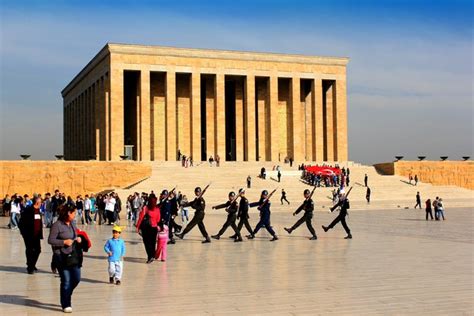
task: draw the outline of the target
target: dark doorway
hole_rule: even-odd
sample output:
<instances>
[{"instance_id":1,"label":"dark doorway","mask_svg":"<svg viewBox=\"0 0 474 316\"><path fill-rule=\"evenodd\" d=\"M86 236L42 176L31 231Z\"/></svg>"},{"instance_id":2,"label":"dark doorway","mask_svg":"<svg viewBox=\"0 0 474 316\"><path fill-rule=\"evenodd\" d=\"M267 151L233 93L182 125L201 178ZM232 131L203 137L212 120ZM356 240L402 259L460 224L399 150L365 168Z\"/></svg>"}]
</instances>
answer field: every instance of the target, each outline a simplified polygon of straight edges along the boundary
<instances>
[{"instance_id":1,"label":"dark doorway","mask_svg":"<svg viewBox=\"0 0 474 316\"><path fill-rule=\"evenodd\" d=\"M123 77L124 79L123 85L124 95L123 103L124 107L124 146L133 145L133 152L132 159L137 161L137 137L138 139L137 130L137 116L138 114L137 109L138 107L137 100L139 92L140 71L124 71Z\"/></svg>"},{"instance_id":2,"label":"dark doorway","mask_svg":"<svg viewBox=\"0 0 474 316\"><path fill-rule=\"evenodd\" d=\"M207 132L206 125L206 78L205 76L201 76L201 82L200 86L201 90L200 96L201 96L200 108L201 114L201 161L206 161L207 159L206 133Z\"/></svg>"},{"instance_id":3,"label":"dark doorway","mask_svg":"<svg viewBox=\"0 0 474 316\"><path fill-rule=\"evenodd\" d=\"M226 153L226 161L236 161L236 99L236 95L235 88L236 90L236 85L234 80L225 80L225 117Z\"/></svg>"}]
</instances>

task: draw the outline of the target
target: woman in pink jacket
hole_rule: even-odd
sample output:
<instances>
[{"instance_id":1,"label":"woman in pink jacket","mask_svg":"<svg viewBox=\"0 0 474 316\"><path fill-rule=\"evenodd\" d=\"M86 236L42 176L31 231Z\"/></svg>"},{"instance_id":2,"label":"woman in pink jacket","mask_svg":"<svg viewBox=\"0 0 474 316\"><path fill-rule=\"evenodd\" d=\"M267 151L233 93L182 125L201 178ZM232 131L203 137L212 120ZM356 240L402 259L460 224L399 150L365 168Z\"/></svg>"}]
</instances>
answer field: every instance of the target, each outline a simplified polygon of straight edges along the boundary
<instances>
[{"instance_id":1,"label":"woman in pink jacket","mask_svg":"<svg viewBox=\"0 0 474 316\"><path fill-rule=\"evenodd\" d=\"M169 230L168 226L163 222L165 221L160 221L158 225L158 233L157 240L158 246L155 255L155 259L157 260L161 257L161 261L166 261L167 253L167 246Z\"/></svg>"}]
</instances>

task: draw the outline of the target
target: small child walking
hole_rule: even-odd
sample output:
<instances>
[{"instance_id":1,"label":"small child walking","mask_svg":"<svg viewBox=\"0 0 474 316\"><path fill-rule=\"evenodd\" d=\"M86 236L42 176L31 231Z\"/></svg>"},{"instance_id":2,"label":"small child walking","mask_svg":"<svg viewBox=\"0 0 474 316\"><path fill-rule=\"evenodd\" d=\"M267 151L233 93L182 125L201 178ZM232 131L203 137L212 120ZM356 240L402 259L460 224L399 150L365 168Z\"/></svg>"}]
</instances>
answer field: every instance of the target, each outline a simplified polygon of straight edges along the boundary
<instances>
[{"instance_id":1,"label":"small child walking","mask_svg":"<svg viewBox=\"0 0 474 316\"><path fill-rule=\"evenodd\" d=\"M121 231L121 227L117 225L113 227L113 237L107 241L103 248L108 255L108 260L109 268L108 266L109 278L109 282L112 284L120 285L123 271L123 259L126 250L124 241L120 237Z\"/></svg>"},{"instance_id":2,"label":"small child walking","mask_svg":"<svg viewBox=\"0 0 474 316\"><path fill-rule=\"evenodd\" d=\"M161 261L166 261L167 253L167 246L169 230L168 226L166 224L165 225L163 220L162 220L158 223L157 230L158 228L157 241L157 245L158 243L157 249L155 255L155 259L157 260L161 257Z\"/></svg>"}]
</instances>

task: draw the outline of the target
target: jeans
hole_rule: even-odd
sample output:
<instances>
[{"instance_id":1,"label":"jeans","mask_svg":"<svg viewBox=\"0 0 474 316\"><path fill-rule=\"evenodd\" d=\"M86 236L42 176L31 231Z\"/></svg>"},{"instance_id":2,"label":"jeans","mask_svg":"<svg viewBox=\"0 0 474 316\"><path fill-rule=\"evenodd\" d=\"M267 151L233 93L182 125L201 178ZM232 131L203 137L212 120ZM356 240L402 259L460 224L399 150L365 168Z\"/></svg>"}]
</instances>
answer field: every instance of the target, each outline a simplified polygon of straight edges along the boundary
<instances>
[{"instance_id":1,"label":"jeans","mask_svg":"<svg viewBox=\"0 0 474 316\"><path fill-rule=\"evenodd\" d=\"M109 276L110 278L114 278L115 281L120 281L122 277L123 269L123 261L117 261L113 262L108 262L109 266L108 267Z\"/></svg>"},{"instance_id":2,"label":"jeans","mask_svg":"<svg viewBox=\"0 0 474 316\"><path fill-rule=\"evenodd\" d=\"M11 228L17 228L18 226L18 218L19 214L17 213L11 213Z\"/></svg>"},{"instance_id":3,"label":"jeans","mask_svg":"<svg viewBox=\"0 0 474 316\"><path fill-rule=\"evenodd\" d=\"M60 288L60 297L61 305L63 309L67 307L72 307L71 302L71 298L74 290L79 283L81 278L81 269L77 266L73 266L75 267L61 268L59 269L59 273L61 281Z\"/></svg>"},{"instance_id":4,"label":"jeans","mask_svg":"<svg viewBox=\"0 0 474 316\"><path fill-rule=\"evenodd\" d=\"M46 211L45 214L44 218L45 226L49 228L49 226L50 228L53 222L53 216L52 212Z\"/></svg>"}]
</instances>

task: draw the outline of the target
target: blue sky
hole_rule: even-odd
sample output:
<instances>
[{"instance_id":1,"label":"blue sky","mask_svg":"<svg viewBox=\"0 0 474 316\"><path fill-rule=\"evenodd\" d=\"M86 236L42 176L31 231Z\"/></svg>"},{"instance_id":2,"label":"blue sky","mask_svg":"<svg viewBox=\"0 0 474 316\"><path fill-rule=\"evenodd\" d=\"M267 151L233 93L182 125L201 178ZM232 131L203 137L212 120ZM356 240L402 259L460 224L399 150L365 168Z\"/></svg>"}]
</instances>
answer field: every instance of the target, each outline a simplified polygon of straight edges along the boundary
<instances>
[{"instance_id":1,"label":"blue sky","mask_svg":"<svg viewBox=\"0 0 474 316\"><path fill-rule=\"evenodd\" d=\"M313 55L346 56L351 58L348 68L349 155L351 160L367 163L390 161L398 153L412 159L421 154L437 160L442 154L454 159L473 154L473 54L472 1L372 1L101 1L99 5L94 1L1 1L0 74L0 159L17 159L20 153L31 153L34 159L53 159L54 155L62 152L62 102L60 91L107 42L137 43L141 44L308 54Z\"/></svg>"}]
</instances>

